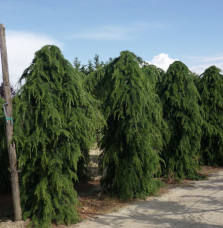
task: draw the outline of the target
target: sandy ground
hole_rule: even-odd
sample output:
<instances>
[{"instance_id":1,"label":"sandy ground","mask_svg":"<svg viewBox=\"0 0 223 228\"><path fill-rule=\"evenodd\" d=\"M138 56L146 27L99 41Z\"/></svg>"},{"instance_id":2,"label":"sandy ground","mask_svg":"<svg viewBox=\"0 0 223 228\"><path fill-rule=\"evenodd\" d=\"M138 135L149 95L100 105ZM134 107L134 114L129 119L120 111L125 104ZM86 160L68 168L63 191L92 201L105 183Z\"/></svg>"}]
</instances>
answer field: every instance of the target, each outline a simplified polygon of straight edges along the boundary
<instances>
[{"instance_id":1,"label":"sandy ground","mask_svg":"<svg viewBox=\"0 0 223 228\"><path fill-rule=\"evenodd\" d=\"M189 185L185 186L176 187L160 197L149 198L145 201L141 201L135 202L115 212L100 216L69 227L80 228L113 227L126 227L131 228L144 227L148 227L152 228L157 227L172 227L181 228L191 227L189 228L197 227L202 228L223 227L223 170L222 170L212 175L206 180L190 183Z\"/></svg>"},{"instance_id":2,"label":"sandy ground","mask_svg":"<svg viewBox=\"0 0 223 228\"><path fill-rule=\"evenodd\" d=\"M117 228L122 227L134 228L143 227L171 227L175 228L198 227L202 228L217 227L223 227L223 169L217 169L210 167L204 167L203 173L207 175L212 174L207 180L192 182L187 180L180 184L170 184L168 188L162 189L160 197L150 197L144 201L138 201L122 203L116 200L97 199L95 193L91 196L83 197L83 206L84 212L81 211L81 218L86 219L95 216L92 218L84 221L78 224L67 226L60 225L59 228L82 228L113 227ZM0 228L24 228L26 223L24 221L16 222L9 221L0 222ZM86 185L88 192L90 187L94 188L94 185L90 184ZM7 202L10 201L7 197L2 198ZM81 191L85 190L83 185L81 185ZM110 207L113 212L108 213ZM97 182L93 183L98 187ZM5 205L2 201L0 205ZM11 205L6 204L7 206L12 207Z\"/></svg>"}]
</instances>

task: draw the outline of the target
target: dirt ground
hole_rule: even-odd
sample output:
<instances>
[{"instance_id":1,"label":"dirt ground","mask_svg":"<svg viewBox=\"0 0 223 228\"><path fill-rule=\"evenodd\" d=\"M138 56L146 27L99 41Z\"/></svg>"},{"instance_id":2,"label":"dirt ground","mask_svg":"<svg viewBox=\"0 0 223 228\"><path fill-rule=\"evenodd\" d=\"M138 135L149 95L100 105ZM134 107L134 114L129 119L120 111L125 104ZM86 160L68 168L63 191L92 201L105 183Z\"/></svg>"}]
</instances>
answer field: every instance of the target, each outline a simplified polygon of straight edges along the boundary
<instances>
[{"instance_id":1,"label":"dirt ground","mask_svg":"<svg viewBox=\"0 0 223 228\"><path fill-rule=\"evenodd\" d=\"M114 213L122 208L126 208L133 203L141 202L140 200L122 201L115 198L111 198L107 195L102 193L100 187L100 183L99 178L95 178L96 180L89 181L85 182L80 182L76 187L80 204L78 208L79 215L81 220L87 220L102 216L109 213ZM0 228L24 228L28 222L20 221L22 222L12 222L13 216L12 198L8 195L0 196ZM185 180L180 183L173 180L169 179L166 184L157 194L159 196L169 194L170 190L179 187L188 187L193 181L189 180ZM223 168L206 167L202 167L200 173L207 176L211 176L211 174L216 173L223 171ZM70 227L82 227L82 224L86 224L84 222L77 225L69 226ZM103 227L100 223L98 226L94 224L94 225L90 227ZM67 227L67 226L59 226L59 228L63 228ZM154 197L149 197L150 199L154 199ZM53 225L54 228L58 226ZM83 225L84 228L88 226ZM132 226L127 225L131 228ZM223 222L222 225L223 228Z\"/></svg>"},{"instance_id":2,"label":"dirt ground","mask_svg":"<svg viewBox=\"0 0 223 228\"><path fill-rule=\"evenodd\" d=\"M81 219L85 220L93 217L115 211L119 209L124 206L128 205L129 203L137 201L138 200L128 200L126 201L120 200L116 198L111 198L105 194L102 194L100 190L100 182L101 181L97 180L95 181L91 181L83 183L80 183L80 187L76 190L79 192L79 196L84 195L83 197L79 197L79 201L82 203L78 209L79 214ZM172 179L167 179L169 180L164 180L165 182L165 186L160 189L155 196L159 196L169 192L169 190L179 186L183 187L187 187L191 183L194 181L190 180L184 180L180 182L180 183ZM216 173L221 170L223 170L223 168L213 167L207 166L203 166L201 170L200 169L200 173L208 178L211 174ZM91 189L90 191L88 190Z\"/></svg>"},{"instance_id":3,"label":"dirt ground","mask_svg":"<svg viewBox=\"0 0 223 228\"><path fill-rule=\"evenodd\" d=\"M139 200L132 202L115 212L111 212L96 217L78 224L69 226L69 228L87 228L91 227L98 228L114 228L118 227L127 228L139 228L143 227L156 228L165 228L169 227L174 228L183 228L187 227L194 228L223 228L223 169L213 169L209 167L205 167L203 171L209 175L208 178L200 181L185 181L180 184L172 182L162 189L159 197L149 197L145 200Z\"/></svg>"}]
</instances>

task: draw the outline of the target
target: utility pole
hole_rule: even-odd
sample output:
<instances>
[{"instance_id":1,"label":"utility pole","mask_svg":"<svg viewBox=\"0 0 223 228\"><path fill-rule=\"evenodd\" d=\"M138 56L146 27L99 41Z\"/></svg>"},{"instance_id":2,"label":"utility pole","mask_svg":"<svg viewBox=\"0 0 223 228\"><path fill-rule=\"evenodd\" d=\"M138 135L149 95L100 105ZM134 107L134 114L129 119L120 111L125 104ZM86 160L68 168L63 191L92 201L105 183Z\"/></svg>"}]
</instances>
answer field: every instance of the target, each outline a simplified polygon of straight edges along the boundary
<instances>
[{"instance_id":1,"label":"utility pole","mask_svg":"<svg viewBox=\"0 0 223 228\"><path fill-rule=\"evenodd\" d=\"M12 195L13 199L14 213L15 221L19 221L22 220L22 214L20 202L19 180L18 177L17 164L16 151L14 142L12 141L13 129L12 108L12 104L11 89L9 79L8 63L7 58L7 53L5 35L5 29L4 25L0 24L0 48L2 65L3 83L5 103L3 107L4 108L6 123L6 132L7 144L10 166L11 177Z\"/></svg>"}]
</instances>

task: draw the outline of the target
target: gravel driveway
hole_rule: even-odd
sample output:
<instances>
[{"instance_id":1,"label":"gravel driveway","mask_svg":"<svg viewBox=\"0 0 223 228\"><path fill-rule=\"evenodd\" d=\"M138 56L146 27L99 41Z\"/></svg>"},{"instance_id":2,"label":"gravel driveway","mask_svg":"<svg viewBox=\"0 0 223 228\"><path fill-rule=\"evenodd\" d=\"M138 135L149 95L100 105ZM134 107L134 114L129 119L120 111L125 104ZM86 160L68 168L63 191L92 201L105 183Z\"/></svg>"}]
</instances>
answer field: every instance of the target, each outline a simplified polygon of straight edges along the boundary
<instances>
[{"instance_id":1,"label":"gravel driveway","mask_svg":"<svg viewBox=\"0 0 223 228\"><path fill-rule=\"evenodd\" d=\"M152 228L158 227L163 228L167 227L176 228L216 228L223 228L223 170L221 170L214 174L207 180L195 182L183 187L177 187L171 190L160 197L150 197L148 200L135 202L113 213L110 213L106 215L102 215L90 220L88 220L78 224L69 226L59 226L62 228L84 228L111 227L118 228L122 227L131 228L147 227ZM7 222L0 223L0 228L24 228L24 223L23 221L15 223Z\"/></svg>"},{"instance_id":2,"label":"gravel driveway","mask_svg":"<svg viewBox=\"0 0 223 228\"><path fill-rule=\"evenodd\" d=\"M185 187L176 187L160 197L149 198L148 200L133 203L123 208L116 212L101 216L75 225L69 226L70 227L80 228L113 227L117 228L122 227L131 228L144 227L148 227L152 228L157 227L170 227L181 228L191 227L189 228L197 227L202 228L223 227L223 172L222 170L214 174L207 180L195 182Z\"/></svg>"}]
</instances>

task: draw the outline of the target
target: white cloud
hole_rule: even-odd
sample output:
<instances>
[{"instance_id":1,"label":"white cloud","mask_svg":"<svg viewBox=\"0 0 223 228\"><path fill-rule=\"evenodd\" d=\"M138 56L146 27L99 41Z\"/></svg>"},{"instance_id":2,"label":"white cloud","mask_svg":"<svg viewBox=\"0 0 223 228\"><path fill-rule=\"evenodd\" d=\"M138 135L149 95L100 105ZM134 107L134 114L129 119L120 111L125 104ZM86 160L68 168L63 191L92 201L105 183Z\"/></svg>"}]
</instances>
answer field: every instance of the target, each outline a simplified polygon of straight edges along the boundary
<instances>
[{"instance_id":1,"label":"white cloud","mask_svg":"<svg viewBox=\"0 0 223 228\"><path fill-rule=\"evenodd\" d=\"M101 27L92 29L88 31L84 31L77 33L70 37L72 39L80 39L97 40L124 40L128 39L128 35L127 34L128 32L126 28L118 27L111 27L107 26L109 27Z\"/></svg>"},{"instance_id":2,"label":"white cloud","mask_svg":"<svg viewBox=\"0 0 223 228\"><path fill-rule=\"evenodd\" d=\"M223 54L218 54L214 55L201 57L189 57L190 61L191 62L192 62L191 66L189 67L191 71L196 73L198 74L202 74L205 70L211 66L215 65L217 67L222 70L223 70Z\"/></svg>"},{"instance_id":3,"label":"white cloud","mask_svg":"<svg viewBox=\"0 0 223 228\"><path fill-rule=\"evenodd\" d=\"M10 78L10 83L14 86L15 86L23 72L31 63L34 57L34 53L39 50L39 49L45 45L49 44L53 44L61 47L63 45L50 37L43 35L35 34L27 32L7 31L6 34L7 51L8 57L9 72ZM0 75L2 75L2 71L0 71ZM0 82L2 81L2 77L1 76ZM1 68L1 63L0 66Z\"/></svg>"},{"instance_id":4,"label":"white cloud","mask_svg":"<svg viewBox=\"0 0 223 228\"><path fill-rule=\"evenodd\" d=\"M168 54L162 53L161 53L158 55L153 57L152 61L148 61L149 64L152 64L164 70L165 71L167 70L170 64L172 64L175 60L176 62L176 60L169 57Z\"/></svg>"},{"instance_id":5,"label":"white cloud","mask_svg":"<svg viewBox=\"0 0 223 228\"><path fill-rule=\"evenodd\" d=\"M223 54L217 54L215 55L200 57L191 56L193 57L186 57L187 61L183 61L188 67L191 71L198 74L202 74L207 68L213 65L214 65L220 69L223 70ZM165 71L167 70L170 64L171 64L178 59L173 59L168 56L168 54L162 53L161 53L158 55L153 57L152 61L148 61L149 64L152 64L164 70Z\"/></svg>"},{"instance_id":6,"label":"white cloud","mask_svg":"<svg viewBox=\"0 0 223 228\"><path fill-rule=\"evenodd\" d=\"M223 61L223 54L215 54L217 55L205 56L201 56L199 57L195 56L187 57L190 59L196 62L204 63L215 62Z\"/></svg>"},{"instance_id":7,"label":"white cloud","mask_svg":"<svg viewBox=\"0 0 223 228\"><path fill-rule=\"evenodd\" d=\"M123 41L130 40L134 38L136 34L147 30L150 29L162 29L163 25L159 23L134 23L134 24L127 26L105 26L93 28L86 30L81 31L76 33L69 37L69 39L78 39L97 40L106 40L119 41Z\"/></svg>"}]
</instances>

